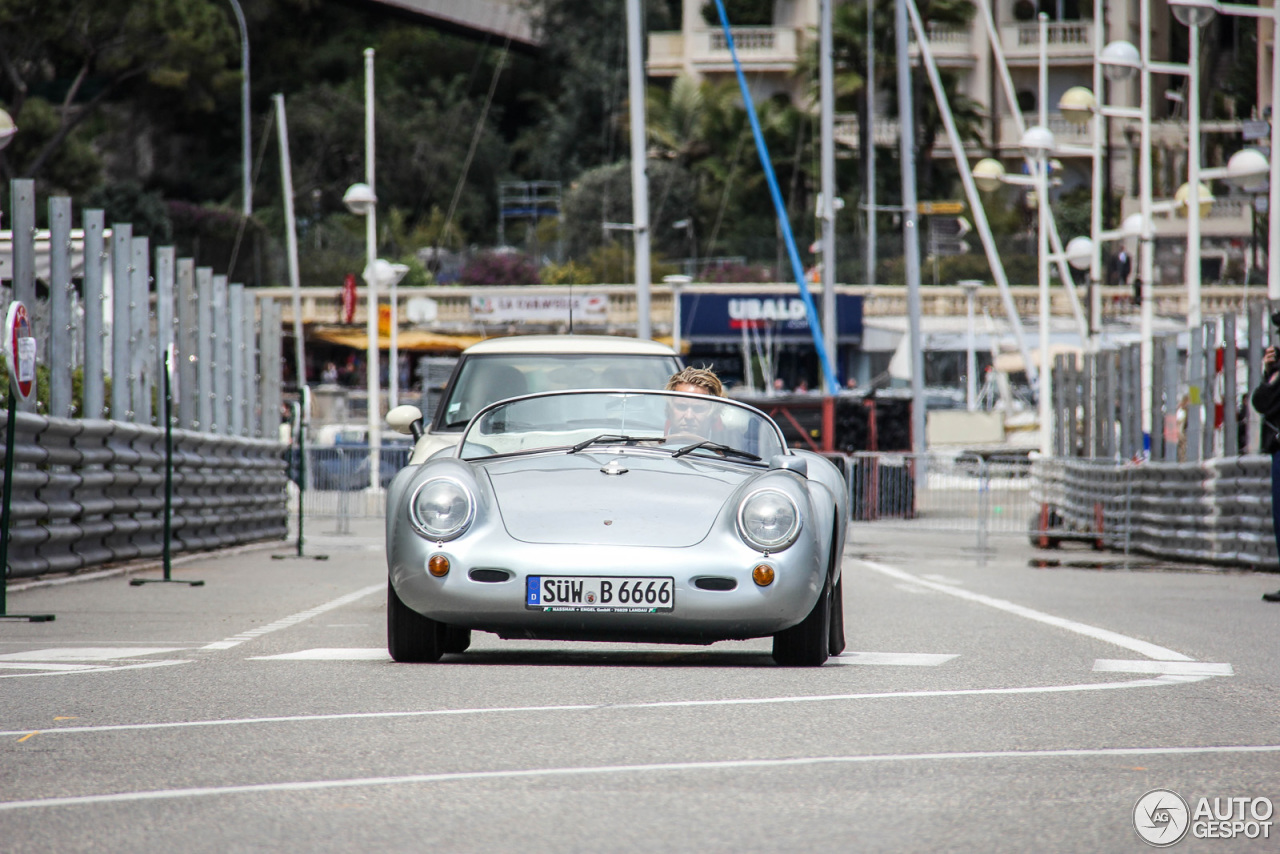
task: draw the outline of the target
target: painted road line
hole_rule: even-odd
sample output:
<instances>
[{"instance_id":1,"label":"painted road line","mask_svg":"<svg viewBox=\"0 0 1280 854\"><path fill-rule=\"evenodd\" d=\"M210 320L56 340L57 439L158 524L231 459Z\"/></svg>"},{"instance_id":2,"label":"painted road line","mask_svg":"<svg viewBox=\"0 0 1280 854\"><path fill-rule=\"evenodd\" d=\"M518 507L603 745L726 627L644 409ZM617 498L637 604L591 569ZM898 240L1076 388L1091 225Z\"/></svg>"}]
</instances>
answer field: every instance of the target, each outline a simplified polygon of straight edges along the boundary
<instances>
[{"instance_id":1,"label":"painted road line","mask_svg":"<svg viewBox=\"0 0 1280 854\"><path fill-rule=\"evenodd\" d=\"M205 645L200 649L209 650L222 650L229 649L269 633L296 625L318 615L344 606L376 592L385 590L385 583L380 583L362 589L311 609L283 618L266 626L240 633L224 640Z\"/></svg>"},{"instance_id":2,"label":"painted road line","mask_svg":"<svg viewBox=\"0 0 1280 854\"><path fill-rule=\"evenodd\" d=\"M1233 666L1228 663L1215 663L1168 661L1123 660L1099 659L1094 662L1093 672L1113 672L1197 676L1234 676Z\"/></svg>"},{"instance_id":3,"label":"painted road line","mask_svg":"<svg viewBox=\"0 0 1280 854\"><path fill-rule=\"evenodd\" d=\"M889 653L881 652L851 652L847 651L829 659L829 663L840 665L899 666L938 666L958 657L958 654Z\"/></svg>"},{"instance_id":4,"label":"painted road line","mask_svg":"<svg viewBox=\"0 0 1280 854\"><path fill-rule=\"evenodd\" d=\"M33 662L0 662L0 670L29 670L52 671L76 671L90 669L102 669L102 665L57 663L47 662L43 663Z\"/></svg>"},{"instance_id":5,"label":"painted road line","mask_svg":"<svg viewBox=\"0 0 1280 854\"><path fill-rule=\"evenodd\" d=\"M114 666L110 665L96 666L89 666L72 670L61 668L57 670L42 670L38 672L12 673L0 674L0 679L7 679L52 676L63 676L145 669L192 663L190 660L175 659Z\"/></svg>"},{"instance_id":6,"label":"painted road line","mask_svg":"<svg viewBox=\"0 0 1280 854\"><path fill-rule=\"evenodd\" d=\"M180 800L231 795L330 790L366 787L382 787L459 782L652 774L765 770L769 771L824 766L921 763L941 763L963 761L1080 759L1130 757L1265 755L1280 752L1280 745L1258 745L1034 750L828 756L600 766L453 772L399 776L319 780L142 791L0 802L0 812L55 807L70 807L166 800Z\"/></svg>"},{"instance_id":7,"label":"painted road line","mask_svg":"<svg viewBox=\"0 0 1280 854\"><path fill-rule=\"evenodd\" d=\"M372 660L391 661L390 655L385 648L316 648L293 653L268 656L253 656L248 660L341 660L345 661L360 660Z\"/></svg>"},{"instance_id":8,"label":"painted road line","mask_svg":"<svg viewBox=\"0 0 1280 854\"><path fill-rule=\"evenodd\" d=\"M67 647L24 651L22 652L0 654L0 662L11 661L45 662L60 661L103 661L138 658L145 656L185 651L181 648L139 647Z\"/></svg>"},{"instance_id":9,"label":"painted road line","mask_svg":"<svg viewBox=\"0 0 1280 854\"><path fill-rule=\"evenodd\" d=\"M1151 659L1169 661L1193 661L1190 657L1176 651L1111 631L1059 617L1010 602L950 586L929 581L885 564L859 559L859 563L877 572L899 580L909 582L963 599L985 605L1022 617L1125 648L1143 655Z\"/></svg>"},{"instance_id":10,"label":"painted road line","mask_svg":"<svg viewBox=\"0 0 1280 854\"><path fill-rule=\"evenodd\" d=\"M1172 686L1209 678L1169 675L1121 682L1004 688L933 690L873 693L665 701L637 703L590 704L417 710L378 712L363 712L229 719L46 728L41 733L47 735L174 729L265 724L368 720L444 716L472 716L498 714L532 714L562 712L597 712L658 710L674 708L752 706L904 699L969 697L1074 693ZM0 731L0 737L22 736L31 730Z\"/></svg>"}]
</instances>

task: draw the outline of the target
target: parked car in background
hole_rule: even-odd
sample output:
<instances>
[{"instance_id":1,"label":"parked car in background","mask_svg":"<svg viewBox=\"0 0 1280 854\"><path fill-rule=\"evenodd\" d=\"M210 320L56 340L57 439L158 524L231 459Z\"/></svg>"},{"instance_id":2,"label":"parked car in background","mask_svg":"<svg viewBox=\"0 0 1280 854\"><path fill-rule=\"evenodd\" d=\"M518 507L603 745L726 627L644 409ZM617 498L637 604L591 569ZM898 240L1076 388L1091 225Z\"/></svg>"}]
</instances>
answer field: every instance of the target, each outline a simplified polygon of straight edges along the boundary
<instances>
[{"instance_id":1,"label":"parked car in background","mask_svg":"<svg viewBox=\"0 0 1280 854\"><path fill-rule=\"evenodd\" d=\"M494 632L503 638L707 644L722 640L773 637L773 659L785 666L817 666L844 649L841 564L848 514L848 492L839 469L820 455L787 448L778 426L759 409L725 398L661 391L594 390L543 393L503 400L479 410L455 449L398 473L387 495L388 648L395 661L427 662L467 650L473 629ZM405 407L388 416L394 428L410 429Z\"/></svg>"},{"instance_id":2,"label":"parked car in background","mask_svg":"<svg viewBox=\"0 0 1280 854\"><path fill-rule=\"evenodd\" d=\"M491 339L473 345L461 354L430 423L424 423L410 462L418 464L437 451L455 446L470 419L485 406L503 399L531 393L557 390L614 388L661 389L669 377L681 369L681 362L672 348L653 341L613 336L585 335L531 335Z\"/></svg>"}]
</instances>

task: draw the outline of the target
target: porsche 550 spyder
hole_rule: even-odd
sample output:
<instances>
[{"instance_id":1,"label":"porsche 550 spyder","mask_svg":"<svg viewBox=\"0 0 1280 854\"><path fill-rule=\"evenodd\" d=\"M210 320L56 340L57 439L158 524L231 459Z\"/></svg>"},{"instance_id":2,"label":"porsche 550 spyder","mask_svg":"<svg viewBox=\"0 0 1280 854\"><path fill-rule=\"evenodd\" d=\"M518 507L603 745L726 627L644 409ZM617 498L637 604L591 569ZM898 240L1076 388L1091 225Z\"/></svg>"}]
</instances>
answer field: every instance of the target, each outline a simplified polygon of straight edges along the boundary
<instances>
[{"instance_id":1,"label":"porsche 550 spyder","mask_svg":"<svg viewBox=\"0 0 1280 854\"><path fill-rule=\"evenodd\" d=\"M527 395L490 404L471 418L459 445L399 472L387 494L388 648L396 662L426 662L466 650L476 629L506 638L707 644L722 640L772 637L772 658L786 666L816 666L844 650L841 563L848 510L843 476L820 455L787 448L778 426L761 411L739 402L705 395L635 390L591 390ZM419 422L399 426L421 432Z\"/></svg>"}]
</instances>

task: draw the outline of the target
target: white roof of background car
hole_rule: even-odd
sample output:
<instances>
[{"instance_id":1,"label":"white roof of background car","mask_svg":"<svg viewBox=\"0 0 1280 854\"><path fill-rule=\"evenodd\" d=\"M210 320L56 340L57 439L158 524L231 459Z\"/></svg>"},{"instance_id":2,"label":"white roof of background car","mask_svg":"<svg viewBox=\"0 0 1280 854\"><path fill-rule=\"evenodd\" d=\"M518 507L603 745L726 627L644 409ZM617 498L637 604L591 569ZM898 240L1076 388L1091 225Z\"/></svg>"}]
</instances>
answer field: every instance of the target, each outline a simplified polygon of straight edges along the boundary
<instances>
[{"instance_id":1,"label":"white roof of background car","mask_svg":"<svg viewBox=\"0 0 1280 854\"><path fill-rule=\"evenodd\" d=\"M465 354L517 353L580 354L617 354L675 356L674 349L655 341L617 336L599 335L525 335L490 339L479 342L466 349Z\"/></svg>"}]
</instances>

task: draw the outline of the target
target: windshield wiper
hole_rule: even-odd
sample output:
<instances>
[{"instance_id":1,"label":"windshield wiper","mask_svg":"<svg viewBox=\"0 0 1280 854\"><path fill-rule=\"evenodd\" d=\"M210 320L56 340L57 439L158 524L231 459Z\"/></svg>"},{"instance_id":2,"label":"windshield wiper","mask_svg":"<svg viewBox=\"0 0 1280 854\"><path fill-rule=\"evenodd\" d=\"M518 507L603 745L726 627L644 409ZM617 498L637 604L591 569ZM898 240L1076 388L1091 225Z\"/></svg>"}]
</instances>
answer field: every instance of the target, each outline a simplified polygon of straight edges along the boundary
<instances>
[{"instance_id":1,"label":"windshield wiper","mask_svg":"<svg viewBox=\"0 0 1280 854\"><path fill-rule=\"evenodd\" d=\"M571 447L567 452L571 454L579 452L594 444L605 443L619 443L627 445L633 445L639 442L649 441L658 442L662 441L663 437L635 437L618 434L602 434L583 441Z\"/></svg>"},{"instance_id":2,"label":"windshield wiper","mask_svg":"<svg viewBox=\"0 0 1280 854\"><path fill-rule=\"evenodd\" d=\"M698 449L707 449L724 455L740 457L753 461L760 461L762 457L725 445L709 441L702 441L680 448L672 453L672 458L678 458Z\"/></svg>"}]
</instances>

